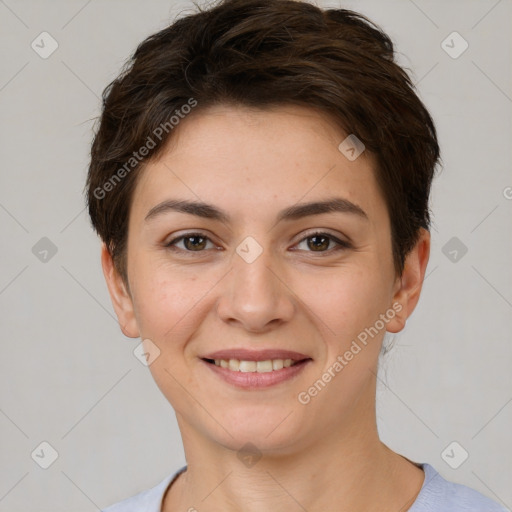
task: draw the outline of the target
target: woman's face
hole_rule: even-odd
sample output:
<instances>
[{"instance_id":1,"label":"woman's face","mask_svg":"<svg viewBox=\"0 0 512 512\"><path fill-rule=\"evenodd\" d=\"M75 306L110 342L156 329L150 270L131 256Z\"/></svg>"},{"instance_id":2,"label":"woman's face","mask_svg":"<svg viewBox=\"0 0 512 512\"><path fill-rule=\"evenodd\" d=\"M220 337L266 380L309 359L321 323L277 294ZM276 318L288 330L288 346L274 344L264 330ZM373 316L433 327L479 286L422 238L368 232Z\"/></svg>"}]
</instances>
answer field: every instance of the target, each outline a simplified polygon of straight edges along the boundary
<instances>
[{"instance_id":1,"label":"woman's face","mask_svg":"<svg viewBox=\"0 0 512 512\"><path fill-rule=\"evenodd\" d=\"M325 116L299 106L260 111L224 106L198 112L181 121L162 157L146 166L134 194L129 223L127 273L131 294L114 303L125 335L142 338L154 361L149 366L156 383L175 409L183 435L203 438L236 450L249 441L261 450L285 451L314 442L319 436L363 426L374 403L372 390L383 334L400 330L413 307L394 272L389 217L372 170L373 162L365 152L352 161L338 147L345 137ZM205 361L217 351L227 351L218 358L251 360L242 364L243 372ZM338 209L301 208L304 204L337 201ZM169 202L206 203L209 207L178 209ZM281 369L280 359L307 360ZM253 360L269 360L274 363L257 363Z\"/></svg>"}]
</instances>

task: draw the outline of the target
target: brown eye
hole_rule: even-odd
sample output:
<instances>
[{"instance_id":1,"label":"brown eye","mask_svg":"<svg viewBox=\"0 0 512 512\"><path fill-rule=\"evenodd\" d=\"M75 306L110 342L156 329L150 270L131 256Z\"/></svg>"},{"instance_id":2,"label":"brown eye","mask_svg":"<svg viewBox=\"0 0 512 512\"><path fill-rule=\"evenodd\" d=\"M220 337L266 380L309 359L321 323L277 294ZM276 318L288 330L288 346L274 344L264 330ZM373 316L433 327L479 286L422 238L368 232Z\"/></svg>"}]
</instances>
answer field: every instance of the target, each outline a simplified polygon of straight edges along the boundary
<instances>
[{"instance_id":1,"label":"brown eye","mask_svg":"<svg viewBox=\"0 0 512 512\"><path fill-rule=\"evenodd\" d=\"M314 251L322 251L328 249L330 241L330 238L325 236L319 235L315 235L307 238L308 242L308 247Z\"/></svg>"},{"instance_id":2,"label":"brown eye","mask_svg":"<svg viewBox=\"0 0 512 512\"><path fill-rule=\"evenodd\" d=\"M206 237L198 236L188 236L183 238L184 242L184 246L189 250L195 251L204 249L206 245Z\"/></svg>"},{"instance_id":3,"label":"brown eye","mask_svg":"<svg viewBox=\"0 0 512 512\"><path fill-rule=\"evenodd\" d=\"M328 233L320 232L313 233L302 239L297 246L301 250L312 253L331 253L339 250L348 249L352 247L350 243L339 239ZM301 244L305 244L305 248L300 248Z\"/></svg>"},{"instance_id":4,"label":"brown eye","mask_svg":"<svg viewBox=\"0 0 512 512\"><path fill-rule=\"evenodd\" d=\"M209 238L201 233L187 233L168 242L165 246L171 250L191 253L194 252L202 252L209 247L206 246L209 242L213 247L213 244ZM182 246L178 246L181 242Z\"/></svg>"}]
</instances>

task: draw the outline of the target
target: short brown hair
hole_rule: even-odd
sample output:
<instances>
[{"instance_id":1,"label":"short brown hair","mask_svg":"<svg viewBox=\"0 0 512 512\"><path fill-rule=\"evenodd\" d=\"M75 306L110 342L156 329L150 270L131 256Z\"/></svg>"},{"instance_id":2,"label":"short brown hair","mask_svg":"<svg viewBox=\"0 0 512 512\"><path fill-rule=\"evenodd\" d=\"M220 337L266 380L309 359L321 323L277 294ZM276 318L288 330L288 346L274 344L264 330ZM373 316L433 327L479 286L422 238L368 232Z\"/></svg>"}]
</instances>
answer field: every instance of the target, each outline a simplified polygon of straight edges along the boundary
<instances>
[{"instance_id":1,"label":"short brown hair","mask_svg":"<svg viewBox=\"0 0 512 512\"><path fill-rule=\"evenodd\" d=\"M390 215L393 258L397 274L401 276L406 256L417 242L420 228L430 229L429 198L432 179L440 156L435 126L427 110L415 92L413 83L406 72L394 60L394 48L391 40L379 27L362 15L346 9L321 9L307 2L291 0L222 0L211 8L182 17L166 28L150 36L140 44L119 76L106 87L103 93L103 109L91 149L91 159L86 187L88 207L93 226L107 246L117 269L126 282L126 240L131 201L137 177L145 163L157 157L173 133L170 118L186 112L184 105L194 106L197 111L220 103L260 108L283 105L298 105L316 109L333 118L346 134L355 134L376 159L375 175ZM143 156L133 153L145 146L151 149Z\"/></svg>"}]
</instances>

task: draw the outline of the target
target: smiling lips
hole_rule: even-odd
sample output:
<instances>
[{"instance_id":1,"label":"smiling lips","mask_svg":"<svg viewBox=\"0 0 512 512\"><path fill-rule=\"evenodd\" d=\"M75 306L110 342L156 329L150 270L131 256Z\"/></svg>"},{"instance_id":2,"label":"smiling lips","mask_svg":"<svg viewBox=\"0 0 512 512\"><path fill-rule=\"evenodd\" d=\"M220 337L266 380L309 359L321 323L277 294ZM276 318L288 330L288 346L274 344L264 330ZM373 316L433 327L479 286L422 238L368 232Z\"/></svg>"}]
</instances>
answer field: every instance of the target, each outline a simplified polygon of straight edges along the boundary
<instances>
[{"instance_id":1,"label":"smiling lips","mask_svg":"<svg viewBox=\"0 0 512 512\"><path fill-rule=\"evenodd\" d=\"M288 379L300 372L306 364L312 360L307 355L296 352L273 349L255 351L244 349L229 349L215 352L201 358L216 373L226 381L238 387L249 388L259 388L273 385Z\"/></svg>"},{"instance_id":2,"label":"smiling lips","mask_svg":"<svg viewBox=\"0 0 512 512\"><path fill-rule=\"evenodd\" d=\"M290 367L297 362L290 359L277 359L258 361L231 359L228 360L224 359L215 359L214 364L223 368L227 368L232 371L238 371L246 373L251 372L265 373L270 371L279 370L285 367Z\"/></svg>"},{"instance_id":3,"label":"smiling lips","mask_svg":"<svg viewBox=\"0 0 512 512\"><path fill-rule=\"evenodd\" d=\"M284 368L289 367L303 360L310 359L307 355L296 352L273 349L253 351L245 349L228 349L215 352L208 355L202 359L221 367L226 368L232 371L265 373Z\"/></svg>"}]
</instances>

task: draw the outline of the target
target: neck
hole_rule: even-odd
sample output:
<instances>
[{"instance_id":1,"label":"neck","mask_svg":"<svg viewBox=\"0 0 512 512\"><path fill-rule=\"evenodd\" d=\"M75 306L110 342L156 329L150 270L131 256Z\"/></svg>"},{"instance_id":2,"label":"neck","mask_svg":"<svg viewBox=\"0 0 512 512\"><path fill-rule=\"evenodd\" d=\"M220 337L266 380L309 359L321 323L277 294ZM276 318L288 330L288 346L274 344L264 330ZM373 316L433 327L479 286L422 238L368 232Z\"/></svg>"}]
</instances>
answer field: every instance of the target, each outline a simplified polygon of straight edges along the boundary
<instances>
[{"instance_id":1,"label":"neck","mask_svg":"<svg viewBox=\"0 0 512 512\"><path fill-rule=\"evenodd\" d=\"M179 476L164 499L163 511L190 510L236 512L242 510L249 512L265 512L269 510L312 511L345 509L354 512L367 512L406 511L412 505L423 483L424 473L420 468L391 450L379 440L375 418L375 407L361 402L359 410L353 412L355 417L338 428L301 442L300 447L296 447L285 454L265 453L254 465L247 467L240 461L235 450L228 449L204 437L190 428L184 429L183 418L178 416L181 431L187 433L184 440L187 463L187 471Z\"/></svg>"}]
</instances>

